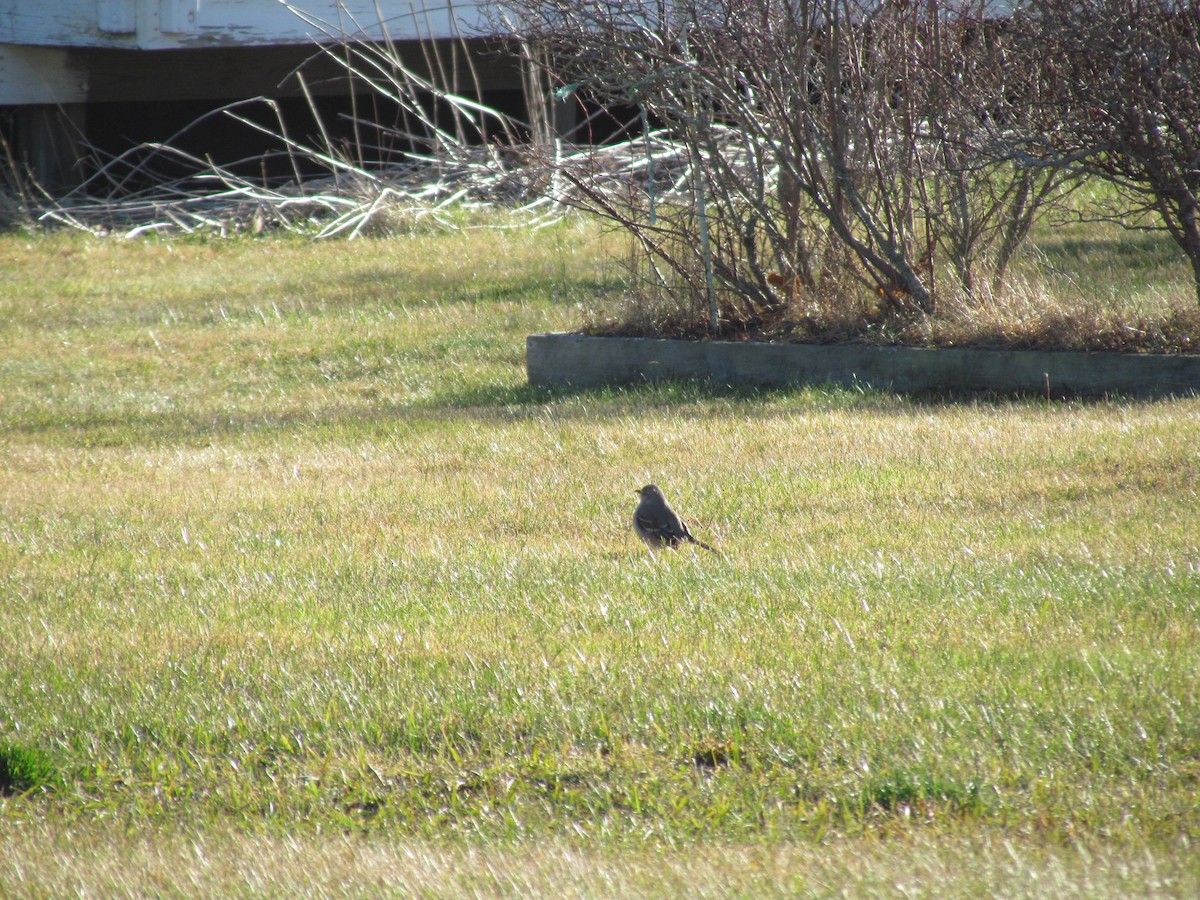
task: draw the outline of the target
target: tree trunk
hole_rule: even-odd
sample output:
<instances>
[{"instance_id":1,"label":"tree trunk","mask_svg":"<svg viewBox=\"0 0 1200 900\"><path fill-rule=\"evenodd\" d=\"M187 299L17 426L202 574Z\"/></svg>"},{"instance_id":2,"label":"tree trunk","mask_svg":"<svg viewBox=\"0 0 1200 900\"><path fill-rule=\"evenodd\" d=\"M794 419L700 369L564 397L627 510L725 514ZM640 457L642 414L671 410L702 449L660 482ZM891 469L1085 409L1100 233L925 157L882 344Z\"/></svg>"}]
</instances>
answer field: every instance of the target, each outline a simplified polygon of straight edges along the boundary
<instances>
[{"instance_id":1,"label":"tree trunk","mask_svg":"<svg viewBox=\"0 0 1200 900\"><path fill-rule=\"evenodd\" d=\"M1178 242L1188 258L1192 268L1198 305L1200 305L1200 219L1195 202L1191 202L1185 208L1180 211Z\"/></svg>"}]
</instances>

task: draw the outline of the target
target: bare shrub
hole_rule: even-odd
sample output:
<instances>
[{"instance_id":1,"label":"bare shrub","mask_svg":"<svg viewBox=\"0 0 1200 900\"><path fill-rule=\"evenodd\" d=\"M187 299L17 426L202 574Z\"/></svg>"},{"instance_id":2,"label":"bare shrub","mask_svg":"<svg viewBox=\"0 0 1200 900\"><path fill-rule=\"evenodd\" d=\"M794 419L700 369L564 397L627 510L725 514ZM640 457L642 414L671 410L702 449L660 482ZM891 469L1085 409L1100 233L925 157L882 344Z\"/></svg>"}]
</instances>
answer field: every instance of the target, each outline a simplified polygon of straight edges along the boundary
<instances>
[{"instance_id":1,"label":"bare shrub","mask_svg":"<svg viewBox=\"0 0 1200 900\"><path fill-rule=\"evenodd\" d=\"M1118 201L1104 213L1109 219L1166 231L1189 260L1200 301L1200 90L1200 8L1185 0L1095 0L1082 5L1071 0L1027 0L1012 18L1020 50L1013 60L1016 66L1034 74L1044 88L1036 97L1039 115L1015 127L1010 136L1014 154L1030 165L1063 166L1103 178L1116 187Z\"/></svg>"},{"instance_id":2,"label":"bare shrub","mask_svg":"<svg viewBox=\"0 0 1200 900\"><path fill-rule=\"evenodd\" d=\"M570 91L581 90L607 104L635 106L645 122L657 122L688 149L691 216L662 216L650 151L641 188L620 199L577 183L580 204L627 227L665 272L709 297L709 323L760 324L805 301L865 288L893 315L932 313L937 306L939 258L959 291L973 292L980 269L990 272L995 288L1041 206L1054 196L1060 177L1056 168L1023 169L995 155L995 114L1013 103L1012 76L997 66L1006 48L1003 29L994 26L985 3L877 3L872 0L747 0L688 0L668 6L647 0L511 0L509 23L527 45L542 48L552 73Z\"/></svg>"}]
</instances>

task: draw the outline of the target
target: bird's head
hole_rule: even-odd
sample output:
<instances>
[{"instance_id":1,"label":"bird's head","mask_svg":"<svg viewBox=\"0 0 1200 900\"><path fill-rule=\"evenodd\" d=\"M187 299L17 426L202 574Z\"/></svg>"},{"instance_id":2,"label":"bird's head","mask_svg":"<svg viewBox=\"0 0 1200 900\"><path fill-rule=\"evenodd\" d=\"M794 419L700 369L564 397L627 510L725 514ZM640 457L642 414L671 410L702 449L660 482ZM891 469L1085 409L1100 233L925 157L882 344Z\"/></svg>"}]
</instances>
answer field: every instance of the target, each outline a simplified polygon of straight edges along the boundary
<instances>
[{"instance_id":1,"label":"bird's head","mask_svg":"<svg viewBox=\"0 0 1200 900\"><path fill-rule=\"evenodd\" d=\"M649 484L637 490L634 492L643 497L655 497L662 499L663 495L660 489L655 484Z\"/></svg>"}]
</instances>

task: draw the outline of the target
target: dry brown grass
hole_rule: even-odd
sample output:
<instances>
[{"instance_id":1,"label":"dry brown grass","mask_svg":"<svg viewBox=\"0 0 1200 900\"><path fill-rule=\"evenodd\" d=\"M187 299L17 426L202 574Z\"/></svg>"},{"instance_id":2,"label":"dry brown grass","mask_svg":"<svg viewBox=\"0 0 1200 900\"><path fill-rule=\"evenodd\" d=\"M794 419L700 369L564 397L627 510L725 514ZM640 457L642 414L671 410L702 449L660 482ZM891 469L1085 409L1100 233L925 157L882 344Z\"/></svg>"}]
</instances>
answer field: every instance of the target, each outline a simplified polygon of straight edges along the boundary
<instances>
[{"instance_id":1,"label":"dry brown grass","mask_svg":"<svg viewBox=\"0 0 1200 900\"><path fill-rule=\"evenodd\" d=\"M605 848L562 837L532 844L464 845L359 835L272 837L251 834L81 835L74 838L32 821L22 828L0 825L7 852L0 864L0 884L21 885L29 896L139 897L148 895L250 897L267 893L297 897L392 895L438 897L552 897L906 896L910 895L1093 898L1136 896L1145 898L1194 896L1200 889L1200 873L1179 859L1162 859L1137 846L1117 848L1086 842L1064 845L988 834L966 835L933 831L834 839L816 844L734 845L702 842L679 854L652 847Z\"/></svg>"},{"instance_id":2,"label":"dry brown grass","mask_svg":"<svg viewBox=\"0 0 1200 900\"><path fill-rule=\"evenodd\" d=\"M1112 222L1044 226L1002 288L982 285L969 297L943 277L940 283L938 310L933 314L901 315L889 312L876 289L848 277L830 277L813 291L794 288L788 308L748 324L736 311L735 298L727 298L722 307L731 312L717 333L722 339L819 343L866 343L884 345L1152 353L1200 353L1200 313L1187 264L1166 236L1123 230ZM696 338L710 336L704 300L694 289L657 285L645 274L646 264L625 261L630 288L622 295L603 297L585 311L583 330L591 334Z\"/></svg>"}]
</instances>

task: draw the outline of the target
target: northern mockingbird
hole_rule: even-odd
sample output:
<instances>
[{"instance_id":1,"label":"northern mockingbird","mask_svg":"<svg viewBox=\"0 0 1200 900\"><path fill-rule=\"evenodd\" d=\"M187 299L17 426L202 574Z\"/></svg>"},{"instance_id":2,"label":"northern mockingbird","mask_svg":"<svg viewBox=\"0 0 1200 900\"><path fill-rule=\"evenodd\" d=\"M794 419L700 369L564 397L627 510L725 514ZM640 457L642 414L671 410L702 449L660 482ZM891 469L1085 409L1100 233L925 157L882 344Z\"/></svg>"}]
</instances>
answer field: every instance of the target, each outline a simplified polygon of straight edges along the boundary
<instances>
[{"instance_id":1,"label":"northern mockingbird","mask_svg":"<svg viewBox=\"0 0 1200 900\"><path fill-rule=\"evenodd\" d=\"M656 485L650 484L636 491L641 499L634 514L633 523L634 529L640 538L652 549L658 549L662 547L676 548L683 542L689 542L714 553L718 551L692 536L686 525L668 504L661 490Z\"/></svg>"}]
</instances>

